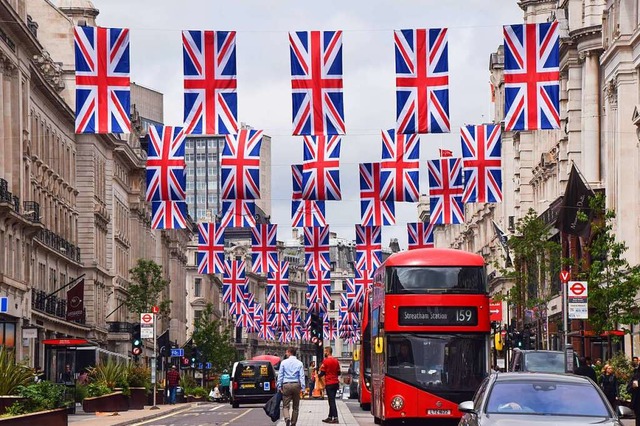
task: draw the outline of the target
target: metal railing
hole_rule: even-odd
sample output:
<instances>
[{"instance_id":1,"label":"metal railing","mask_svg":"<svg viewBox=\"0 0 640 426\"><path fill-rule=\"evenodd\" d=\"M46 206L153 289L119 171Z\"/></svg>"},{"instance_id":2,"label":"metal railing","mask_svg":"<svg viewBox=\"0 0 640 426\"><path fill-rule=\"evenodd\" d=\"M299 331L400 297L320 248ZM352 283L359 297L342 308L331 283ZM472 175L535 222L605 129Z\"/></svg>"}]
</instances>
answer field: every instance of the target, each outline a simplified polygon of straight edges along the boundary
<instances>
[{"instance_id":1,"label":"metal railing","mask_svg":"<svg viewBox=\"0 0 640 426\"><path fill-rule=\"evenodd\" d=\"M37 239L47 246L65 256L79 263L80 261L80 248L69 242L54 232L47 229L42 229L36 236Z\"/></svg>"},{"instance_id":2,"label":"metal railing","mask_svg":"<svg viewBox=\"0 0 640 426\"><path fill-rule=\"evenodd\" d=\"M46 292L41 290L32 289L32 309L46 313L62 319L66 320L67 301L54 295L48 296ZM72 322L75 322L81 324L86 324L86 309L83 309L83 313L82 318Z\"/></svg>"},{"instance_id":3,"label":"metal railing","mask_svg":"<svg viewBox=\"0 0 640 426\"><path fill-rule=\"evenodd\" d=\"M32 201L23 201L23 216L33 223L40 223L40 207L38 202Z\"/></svg>"}]
</instances>

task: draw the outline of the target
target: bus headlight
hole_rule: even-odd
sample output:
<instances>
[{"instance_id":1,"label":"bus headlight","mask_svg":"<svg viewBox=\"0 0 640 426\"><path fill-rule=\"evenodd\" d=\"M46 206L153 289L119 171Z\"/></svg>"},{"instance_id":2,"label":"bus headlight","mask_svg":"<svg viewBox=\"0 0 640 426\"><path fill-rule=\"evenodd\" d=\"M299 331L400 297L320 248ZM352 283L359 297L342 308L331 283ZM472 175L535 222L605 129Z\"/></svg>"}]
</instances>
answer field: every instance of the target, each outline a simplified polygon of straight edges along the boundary
<instances>
[{"instance_id":1,"label":"bus headlight","mask_svg":"<svg viewBox=\"0 0 640 426\"><path fill-rule=\"evenodd\" d=\"M403 408L404 404L404 399L400 396L397 396L393 397L390 404L393 409L397 411L401 410Z\"/></svg>"}]
</instances>

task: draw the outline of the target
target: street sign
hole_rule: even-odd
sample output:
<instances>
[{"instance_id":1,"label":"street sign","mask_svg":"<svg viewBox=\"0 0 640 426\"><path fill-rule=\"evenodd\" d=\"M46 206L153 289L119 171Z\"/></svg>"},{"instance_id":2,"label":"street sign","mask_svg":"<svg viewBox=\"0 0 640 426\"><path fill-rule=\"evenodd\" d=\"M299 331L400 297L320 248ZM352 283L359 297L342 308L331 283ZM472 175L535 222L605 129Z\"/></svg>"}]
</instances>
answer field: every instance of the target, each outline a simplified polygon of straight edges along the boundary
<instances>
[{"instance_id":1,"label":"street sign","mask_svg":"<svg viewBox=\"0 0 640 426\"><path fill-rule=\"evenodd\" d=\"M154 320L154 315L151 313L141 313L140 316L140 323L142 327L149 326L153 326Z\"/></svg>"},{"instance_id":2,"label":"street sign","mask_svg":"<svg viewBox=\"0 0 640 426\"><path fill-rule=\"evenodd\" d=\"M160 310L159 306L153 306L152 309L152 313L154 314L158 314Z\"/></svg>"},{"instance_id":3,"label":"street sign","mask_svg":"<svg viewBox=\"0 0 640 426\"><path fill-rule=\"evenodd\" d=\"M197 369L198 369L202 370L203 368L203 363L198 363L197 365Z\"/></svg>"},{"instance_id":4,"label":"street sign","mask_svg":"<svg viewBox=\"0 0 640 426\"><path fill-rule=\"evenodd\" d=\"M171 351L171 357L183 357L184 355L184 349L180 348L172 348Z\"/></svg>"},{"instance_id":5,"label":"street sign","mask_svg":"<svg viewBox=\"0 0 640 426\"><path fill-rule=\"evenodd\" d=\"M570 281L567 284L568 319L588 319L588 287L586 281Z\"/></svg>"},{"instance_id":6,"label":"street sign","mask_svg":"<svg viewBox=\"0 0 640 426\"><path fill-rule=\"evenodd\" d=\"M500 301L490 301L489 307L490 317L490 321L493 322L501 322L502 320L502 302Z\"/></svg>"},{"instance_id":7,"label":"street sign","mask_svg":"<svg viewBox=\"0 0 640 426\"><path fill-rule=\"evenodd\" d=\"M208 362L205 364L205 368L208 370L210 370L212 367L212 363L210 362Z\"/></svg>"},{"instance_id":8,"label":"street sign","mask_svg":"<svg viewBox=\"0 0 640 426\"><path fill-rule=\"evenodd\" d=\"M140 332L140 337L143 339L152 339L154 338L153 333L153 327L141 327Z\"/></svg>"},{"instance_id":9,"label":"street sign","mask_svg":"<svg viewBox=\"0 0 640 426\"><path fill-rule=\"evenodd\" d=\"M0 297L0 313L7 313L8 311L8 297Z\"/></svg>"},{"instance_id":10,"label":"street sign","mask_svg":"<svg viewBox=\"0 0 640 426\"><path fill-rule=\"evenodd\" d=\"M562 270L560 273L560 278L563 283L569 282L568 281L570 277L570 272L565 270Z\"/></svg>"}]
</instances>

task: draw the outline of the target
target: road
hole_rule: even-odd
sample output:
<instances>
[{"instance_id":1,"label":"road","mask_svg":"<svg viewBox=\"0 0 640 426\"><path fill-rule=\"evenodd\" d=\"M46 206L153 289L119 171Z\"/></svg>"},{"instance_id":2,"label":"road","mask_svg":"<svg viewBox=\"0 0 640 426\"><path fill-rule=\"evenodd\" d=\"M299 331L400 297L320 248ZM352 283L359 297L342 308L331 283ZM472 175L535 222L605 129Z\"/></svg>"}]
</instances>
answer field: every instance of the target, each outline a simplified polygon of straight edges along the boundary
<instances>
[{"instance_id":1,"label":"road","mask_svg":"<svg viewBox=\"0 0 640 426\"><path fill-rule=\"evenodd\" d=\"M252 425L276 425L268 420L262 408L263 404L257 404L242 406L237 409L232 408L229 404L212 404L199 405L178 413L168 415L164 417L139 423L135 425L156 426L203 426Z\"/></svg>"},{"instance_id":2,"label":"road","mask_svg":"<svg viewBox=\"0 0 640 426\"><path fill-rule=\"evenodd\" d=\"M368 410L366 411L361 409L357 399L350 399L346 400L343 400L346 404L360 426L371 426L375 425L373 419L373 417Z\"/></svg>"}]
</instances>

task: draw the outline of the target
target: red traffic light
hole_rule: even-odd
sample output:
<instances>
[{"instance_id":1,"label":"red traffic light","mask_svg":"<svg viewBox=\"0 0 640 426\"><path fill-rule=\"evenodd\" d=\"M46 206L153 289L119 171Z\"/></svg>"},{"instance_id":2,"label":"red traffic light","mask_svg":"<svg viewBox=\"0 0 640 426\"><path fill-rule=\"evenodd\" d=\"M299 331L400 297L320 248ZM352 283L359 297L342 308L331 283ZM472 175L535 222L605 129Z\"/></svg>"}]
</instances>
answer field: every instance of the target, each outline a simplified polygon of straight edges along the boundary
<instances>
[{"instance_id":1,"label":"red traffic light","mask_svg":"<svg viewBox=\"0 0 640 426\"><path fill-rule=\"evenodd\" d=\"M182 357L181 361L184 366L185 364L185 366L190 364L190 360L186 357Z\"/></svg>"}]
</instances>

